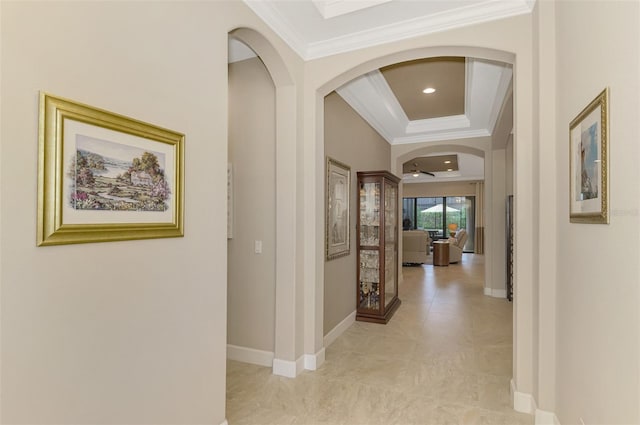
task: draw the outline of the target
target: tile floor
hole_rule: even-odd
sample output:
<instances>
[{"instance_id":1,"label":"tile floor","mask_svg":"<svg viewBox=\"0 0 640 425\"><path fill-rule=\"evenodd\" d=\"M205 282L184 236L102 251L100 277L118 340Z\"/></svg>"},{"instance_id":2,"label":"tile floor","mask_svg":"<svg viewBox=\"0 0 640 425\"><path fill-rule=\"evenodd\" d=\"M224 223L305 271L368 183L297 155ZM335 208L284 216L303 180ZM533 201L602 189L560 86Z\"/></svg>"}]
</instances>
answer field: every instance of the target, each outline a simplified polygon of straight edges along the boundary
<instances>
[{"instance_id":1,"label":"tile floor","mask_svg":"<svg viewBox=\"0 0 640 425\"><path fill-rule=\"evenodd\" d=\"M515 425L534 424L534 417L513 411L510 404L509 385L512 372L512 304L504 300L483 296L483 257L465 253L462 263L445 267L435 267L430 264L403 268L404 282L399 288L400 307L387 325L356 322L326 350L326 362L316 372L306 371L294 380L272 375L271 369L232 361L228 361L227 384L227 418L230 425L251 424L333 424L338 425L367 424L403 425L418 424L494 424Z\"/></svg>"}]
</instances>

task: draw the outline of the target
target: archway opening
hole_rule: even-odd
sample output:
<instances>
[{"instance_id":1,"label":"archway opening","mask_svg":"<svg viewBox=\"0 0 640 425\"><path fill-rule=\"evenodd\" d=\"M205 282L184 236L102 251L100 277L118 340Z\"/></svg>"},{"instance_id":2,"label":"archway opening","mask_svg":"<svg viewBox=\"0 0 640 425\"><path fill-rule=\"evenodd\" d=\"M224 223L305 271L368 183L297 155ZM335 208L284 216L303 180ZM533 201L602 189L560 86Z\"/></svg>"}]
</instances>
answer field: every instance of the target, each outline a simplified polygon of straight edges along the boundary
<instances>
[{"instance_id":1,"label":"archway opening","mask_svg":"<svg viewBox=\"0 0 640 425\"><path fill-rule=\"evenodd\" d=\"M413 157L447 151L470 152L485 159L485 175L480 196L482 201L478 207L484 209L484 215L490 221L486 223L487 233L478 237L481 241L485 238L485 253L487 264L485 278L485 294L497 297L503 295L507 290L492 287L503 285L495 282L494 277L505 275L504 223L505 219L504 211L505 199L500 199L508 192L514 190L513 117L513 92L511 86L499 106L499 113L504 117L511 120L507 135L511 145L495 147L490 133L480 137L470 137L444 141L433 140L420 144L401 143L391 146L391 171L401 176L402 164ZM328 99L334 96L333 91L339 89L348 83L376 69L402 61L445 56L461 55L484 60L502 62L512 69L515 59L510 53L488 49L459 47L436 47L400 52L370 61L343 73L323 85L317 93L319 99ZM325 147L328 139L327 116L326 102L325 107L318 110L316 124L317 143L324 149L325 156L331 156ZM317 274L315 285L316 294L322 289L322 304L316 303L315 308L322 309L324 315L327 315L327 305L332 303L327 290L327 279L331 278L325 266L323 275ZM333 333L338 325L345 329L344 323L340 322L333 328L327 329L327 320L325 316L323 323L313 323L315 335L323 335L325 346L337 337ZM320 166L320 160L326 159L319 156L316 159L316 181L324 181L324 166ZM356 282L354 265L351 282L344 284L354 286ZM323 252L320 243L325 241L316 239L317 252ZM319 347L307 347L306 352L316 352ZM496 190L496 178L502 182L502 187ZM485 224L476 222L475 226L484 229Z\"/></svg>"},{"instance_id":2,"label":"archway opening","mask_svg":"<svg viewBox=\"0 0 640 425\"><path fill-rule=\"evenodd\" d=\"M229 112L229 150L231 167L229 192L232 203L230 218L231 239L229 239L228 326L229 336L228 357L247 362L272 367L274 375L295 376L297 368L296 359L296 329L302 327L291 320L296 315L296 306L290 295L295 292L295 249L296 231L295 208L296 202L295 163L290 160L296 156L295 126L289 123L296 110L295 86L288 68L274 47L257 31L245 28L239 28L229 33L230 40L245 51L245 58L229 66L230 91Z\"/></svg>"}]
</instances>

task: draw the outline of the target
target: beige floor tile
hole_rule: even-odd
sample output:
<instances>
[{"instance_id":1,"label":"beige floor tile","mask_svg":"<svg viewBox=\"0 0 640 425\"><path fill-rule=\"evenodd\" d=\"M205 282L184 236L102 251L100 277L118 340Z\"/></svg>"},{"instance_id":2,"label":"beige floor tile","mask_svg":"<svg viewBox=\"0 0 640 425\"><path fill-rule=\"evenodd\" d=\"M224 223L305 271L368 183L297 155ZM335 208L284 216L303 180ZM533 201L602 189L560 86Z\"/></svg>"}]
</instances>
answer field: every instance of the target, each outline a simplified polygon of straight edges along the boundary
<instances>
[{"instance_id":1,"label":"beige floor tile","mask_svg":"<svg viewBox=\"0 0 640 425\"><path fill-rule=\"evenodd\" d=\"M434 267L430 264L403 268L404 280L398 289L402 304L387 325L356 322L326 349L326 362L316 371L303 373L294 380L272 375L269 368L229 361L227 368L227 418L230 425L246 424L321 425L423 425L460 424L479 425L487 424L532 425L534 417L512 411L508 385L512 372L512 304L505 300L483 296L484 257L465 254L462 263L445 267Z\"/></svg>"}]
</instances>

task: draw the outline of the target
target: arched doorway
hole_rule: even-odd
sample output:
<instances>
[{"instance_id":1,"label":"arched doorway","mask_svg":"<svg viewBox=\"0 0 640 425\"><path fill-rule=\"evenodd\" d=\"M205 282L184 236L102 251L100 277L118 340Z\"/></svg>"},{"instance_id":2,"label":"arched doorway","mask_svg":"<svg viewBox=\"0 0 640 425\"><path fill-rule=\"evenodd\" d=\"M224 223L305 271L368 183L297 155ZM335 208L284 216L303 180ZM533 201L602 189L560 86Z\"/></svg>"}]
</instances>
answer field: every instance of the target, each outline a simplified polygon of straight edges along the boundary
<instances>
[{"instance_id":1,"label":"arched doorway","mask_svg":"<svg viewBox=\"0 0 640 425\"><path fill-rule=\"evenodd\" d=\"M466 153L483 158L485 163L485 176L482 193L483 199L478 200L484 205L482 224L483 232L486 238L484 252L485 260L485 295L506 297L506 292L495 289L504 287L505 279L505 258L504 254L505 250L504 238L505 214L493 201L494 197L500 196L504 199L504 175L495 176L494 168L504 169L506 164L496 164L500 160L494 157L490 143L486 143L478 145L478 141L473 139L459 140L454 143L445 142L426 144L422 146L415 146L412 151L407 145L396 151L392 161L395 173L401 173L403 163L416 156L425 156L445 152L455 152Z\"/></svg>"},{"instance_id":2,"label":"arched doorway","mask_svg":"<svg viewBox=\"0 0 640 425\"><path fill-rule=\"evenodd\" d=\"M296 170L291 159L296 157L296 143L295 126L286 124L296 113L296 89L289 70L278 53L265 37L256 31L248 28L239 28L229 32L229 37L238 40L248 46L262 61L273 83L274 89L274 113L272 126L275 136L274 157L262 159L273 162L273 176L275 180L273 234L275 252L271 253L274 263L274 301L272 321L261 322L259 317L252 317L245 321L245 326L252 326L256 328L251 332L259 334L261 325L266 327L273 336L273 351L247 347L233 348L246 361L266 365L273 365L273 373L286 376L295 376L296 372L295 342L296 338L295 305L291 300L295 290L296 263L290 259L295 258L296 224L295 214L296 196ZM248 258L246 267L250 267L252 254L259 255L264 248L257 234L251 247L247 250ZM248 315L254 314L251 305L243 305L242 310ZM242 225L234 221L234 226ZM259 280L254 285L261 284Z\"/></svg>"},{"instance_id":3,"label":"arched doorway","mask_svg":"<svg viewBox=\"0 0 640 425\"><path fill-rule=\"evenodd\" d=\"M529 208L533 199L530 187L533 181L531 158L526 152L531 147L517 142L531 139L531 116L526 113L531 110L531 82L518 77L518 70L523 68L525 76L530 66L530 57L525 54L516 63L516 55L507 51L476 47L446 46L435 46L411 49L375 58L345 67L331 76L317 75L318 84L308 89L314 92L306 94L315 96L315 101L308 101L306 105L315 104L315 116L310 129L315 142L313 152L305 156L304 169L316 171L305 179L305 188L315 188L315 205L305 205L305 216L309 217L309 226L305 228L305 264L317 264L312 270L305 270L305 288L310 295L306 300L305 308L311 310L306 316L310 319L305 322L305 353L316 353L322 348L323 340L322 313L323 308L324 274L318 265L323 249L323 230L317 216L318 212L323 210L322 185L324 176L323 170L324 116L321 106L325 96L352 79L378 68L402 61L441 56L457 56L472 57L508 63L513 65L514 73L514 172L514 188L524 194L516 201L515 213L518 226L515 237L515 250L521 254L515 256L515 279L519 284L520 297L516 297L514 312L514 381L523 388L530 388L534 379L531 350L534 335L528 330L532 323L533 253L536 245L531 236L536 225Z\"/></svg>"}]
</instances>

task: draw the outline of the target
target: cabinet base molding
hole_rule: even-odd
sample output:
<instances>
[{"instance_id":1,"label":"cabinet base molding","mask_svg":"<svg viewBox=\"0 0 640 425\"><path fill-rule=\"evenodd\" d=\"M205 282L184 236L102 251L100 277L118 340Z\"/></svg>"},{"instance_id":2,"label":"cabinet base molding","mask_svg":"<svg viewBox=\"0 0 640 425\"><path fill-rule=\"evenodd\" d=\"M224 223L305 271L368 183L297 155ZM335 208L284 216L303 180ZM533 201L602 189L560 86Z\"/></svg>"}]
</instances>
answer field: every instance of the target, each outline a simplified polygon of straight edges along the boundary
<instances>
[{"instance_id":1,"label":"cabinet base molding","mask_svg":"<svg viewBox=\"0 0 640 425\"><path fill-rule=\"evenodd\" d=\"M395 298L390 304L387 308L384 316L369 314L361 312L356 314L356 320L361 321L386 324L391 318L401 303L401 301L399 298Z\"/></svg>"}]
</instances>

